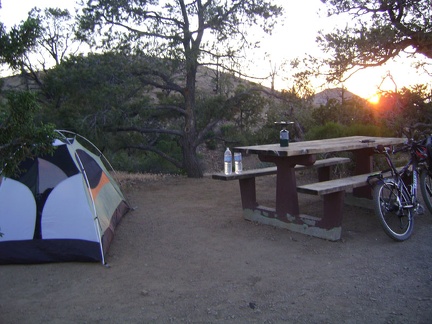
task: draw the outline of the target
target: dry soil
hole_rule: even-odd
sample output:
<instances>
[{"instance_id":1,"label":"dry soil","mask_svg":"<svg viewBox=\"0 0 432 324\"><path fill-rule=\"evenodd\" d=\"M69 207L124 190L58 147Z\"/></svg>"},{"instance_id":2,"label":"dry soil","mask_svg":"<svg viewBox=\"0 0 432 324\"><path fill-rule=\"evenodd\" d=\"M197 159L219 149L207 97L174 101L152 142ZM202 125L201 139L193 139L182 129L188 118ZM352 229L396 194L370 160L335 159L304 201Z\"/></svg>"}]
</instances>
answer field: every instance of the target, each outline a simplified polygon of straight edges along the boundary
<instances>
[{"instance_id":1,"label":"dry soil","mask_svg":"<svg viewBox=\"0 0 432 324\"><path fill-rule=\"evenodd\" d=\"M402 243L396 243L385 235L371 209L346 206L343 224L343 239L336 243L246 221L242 217L238 183L217 181L207 177L203 179L190 179L182 177L155 177L148 179L129 183L124 191L130 203L136 209L124 217L118 228L107 258L108 266L97 263L67 263L32 265L12 265L0 267L0 323L265 323L432 323L432 217L429 213L416 217L413 237ZM260 190L257 196L265 203L271 203L274 193L274 177L258 178ZM300 195L301 210L310 213L320 213L320 198Z\"/></svg>"}]
</instances>

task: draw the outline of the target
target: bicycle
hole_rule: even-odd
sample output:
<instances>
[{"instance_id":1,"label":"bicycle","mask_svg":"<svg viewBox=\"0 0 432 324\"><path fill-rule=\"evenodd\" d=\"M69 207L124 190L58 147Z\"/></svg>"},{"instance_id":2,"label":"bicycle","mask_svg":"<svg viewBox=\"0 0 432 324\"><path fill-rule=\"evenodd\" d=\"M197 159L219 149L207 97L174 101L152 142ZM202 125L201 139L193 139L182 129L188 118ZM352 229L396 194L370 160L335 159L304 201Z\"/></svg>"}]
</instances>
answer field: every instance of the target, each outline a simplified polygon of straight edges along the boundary
<instances>
[{"instance_id":1,"label":"bicycle","mask_svg":"<svg viewBox=\"0 0 432 324\"><path fill-rule=\"evenodd\" d=\"M419 183L423 198L428 210L432 213L432 136L429 136L424 139L418 141L410 140L400 148L395 149L391 149L387 147L377 146L375 151L384 155L387 163L390 169L368 177L368 183L373 186L373 201L375 212L386 234L396 241L403 241L407 239L411 236L414 225L414 221L413 214L424 214L424 209L417 197ZM396 168L390 156L390 153L395 154L399 152L409 152L409 160L407 164L401 168ZM391 176L387 177L386 176L390 171Z\"/></svg>"}]
</instances>

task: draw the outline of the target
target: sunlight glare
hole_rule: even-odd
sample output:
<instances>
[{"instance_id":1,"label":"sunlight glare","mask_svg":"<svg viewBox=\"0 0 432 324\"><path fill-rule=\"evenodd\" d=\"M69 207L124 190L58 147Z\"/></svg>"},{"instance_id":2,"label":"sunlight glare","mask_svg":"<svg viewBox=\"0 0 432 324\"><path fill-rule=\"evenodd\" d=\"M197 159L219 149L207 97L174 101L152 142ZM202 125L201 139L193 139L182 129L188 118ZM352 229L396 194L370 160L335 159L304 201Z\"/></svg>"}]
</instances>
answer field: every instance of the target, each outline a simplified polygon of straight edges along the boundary
<instances>
[{"instance_id":1,"label":"sunlight glare","mask_svg":"<svg viewBox=\"0 0 432 324\"><path fill-rule=\"evenodd\" d=\"M373 104L378 104L380 100L380 95L376 93L377 94L375 94L368 98L368 101Z\"/></svg>"}]
</instances>

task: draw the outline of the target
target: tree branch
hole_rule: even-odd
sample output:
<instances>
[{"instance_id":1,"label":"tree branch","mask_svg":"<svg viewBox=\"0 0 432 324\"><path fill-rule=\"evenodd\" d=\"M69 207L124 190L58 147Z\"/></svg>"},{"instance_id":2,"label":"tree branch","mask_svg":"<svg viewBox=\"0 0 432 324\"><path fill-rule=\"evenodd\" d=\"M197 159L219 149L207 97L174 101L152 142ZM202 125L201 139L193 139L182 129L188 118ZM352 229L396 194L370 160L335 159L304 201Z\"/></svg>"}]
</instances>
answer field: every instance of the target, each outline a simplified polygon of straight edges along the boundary
<instances>
[{"instance_id":1,"label":"tree branch","mask_svg":"<svg viewBox=\"0 0 432 324\"><path fill-rule=\"evenodd\" d=\"M184 136L183 132L175 130L161 129L157 128L157 129L146 128L142 128L137 126L118 126L120 127L109 128L105 129L108 131L115 132L129 132L129 131L133 132L137 132L142 134L147 133L147 134L151 133L155 133L171 135L182 137Z\"/></svg>"},{"instance_id":2,"label":"tree branch","mask_svg":"<svg viewBox=\"0 0 432 324\"><path fill-rule=\"evenodd\" d=\"M126 145L121 148L126 149L135 149L139 150L148 151L155 153L165 159L171 163L176 167L180 169L183 167L182 163L171 156L158 149L153 146L143 145Z\"/></svg>"},{"instance_id":3,"label":"tree branch","mask_svg":"<svg viewBox=\"0 0 432 324\"><path fill-rule=\"evenodd\" d=\"M134 71L133 74L139 78L141 82L145 84L154 86L154 87L166 90L170 90L178 92L182 95L184 95L184 88L173 82L169 76L159 71L155 70L147 69L143 69L145 70L138 71ZM160 78L165 83L163 84L150 79L146 78L148 76L152 76Z\"/></svg>"}]
</instances>

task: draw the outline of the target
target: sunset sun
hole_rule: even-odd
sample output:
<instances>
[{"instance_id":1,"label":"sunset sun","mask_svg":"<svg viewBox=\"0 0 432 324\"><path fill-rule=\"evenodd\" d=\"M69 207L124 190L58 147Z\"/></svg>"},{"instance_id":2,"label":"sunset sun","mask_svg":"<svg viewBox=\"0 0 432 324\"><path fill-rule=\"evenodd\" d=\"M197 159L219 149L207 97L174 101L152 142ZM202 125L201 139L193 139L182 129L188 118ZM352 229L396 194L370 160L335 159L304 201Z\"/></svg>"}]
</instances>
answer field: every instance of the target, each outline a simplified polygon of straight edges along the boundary
<instances>
[{"instance_id":1,"label":"sunset sun","mask_svg":"<svg viewBox=\"0 0 432 324\"><path fill-rule=\"evenodd\" d=\"M376 94L372 95L372 96L368 98L368 101L373 104L378 104L380 100L380 96L379 94Z\"/></svg>"}]
</instances>

